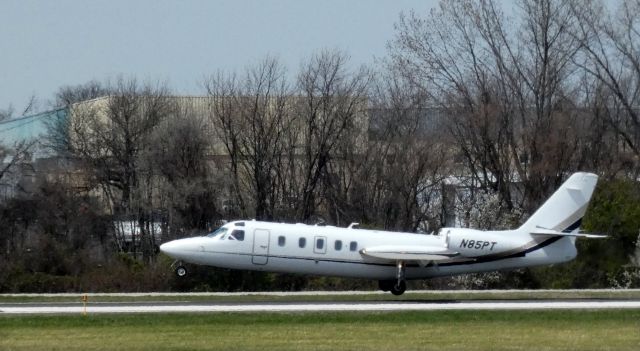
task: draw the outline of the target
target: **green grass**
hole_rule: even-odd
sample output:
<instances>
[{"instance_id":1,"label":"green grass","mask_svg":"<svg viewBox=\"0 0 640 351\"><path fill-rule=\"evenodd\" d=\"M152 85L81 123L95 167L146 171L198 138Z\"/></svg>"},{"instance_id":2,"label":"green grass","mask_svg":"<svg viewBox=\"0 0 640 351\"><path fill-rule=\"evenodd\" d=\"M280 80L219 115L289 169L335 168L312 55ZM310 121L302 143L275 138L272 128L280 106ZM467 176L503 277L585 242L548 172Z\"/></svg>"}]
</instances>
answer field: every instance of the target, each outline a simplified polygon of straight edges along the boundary
<instances>
[{"instance_id":1,"label":"green grass","mask_svg":"<svg viewBox=\"0 0 640 351\"><path fill-rule=\"evenodd\" d=\"M351 295L300 295L278 296L257 293L249 295L186 295L126 296L98 296L89 294L90 302L131 302L138 301L169 302L182 301L205 302L274 302L335 301L339 302L350 301L372 301L433 300L482 300L555 299L640 299L640 290L560 290L556 291L550 290L529 290L525 291L519 290L511 291L487 292L480 291L471 293L466 291L452 292L441 292L437 291L423 292L417 292L407 291L404 295L397 297L389 293L383 294L378 293ZM0 295L0 303L43 302L80 302L80 295L29 296L17 295L19 296Z\"/></svg>"},{"instance_id":2,"label":"green grass","mask_svg":"<svg viewBox=\"0 0 640 351\"><path fill-rule=\"evenodd\" d=\"M65 316L0 316L0 350L262 350L516 350L640 350L640 310L569 311L451 311L429 312L355 313L314 313L158 314Z\"/></svg>"}]
</instances>

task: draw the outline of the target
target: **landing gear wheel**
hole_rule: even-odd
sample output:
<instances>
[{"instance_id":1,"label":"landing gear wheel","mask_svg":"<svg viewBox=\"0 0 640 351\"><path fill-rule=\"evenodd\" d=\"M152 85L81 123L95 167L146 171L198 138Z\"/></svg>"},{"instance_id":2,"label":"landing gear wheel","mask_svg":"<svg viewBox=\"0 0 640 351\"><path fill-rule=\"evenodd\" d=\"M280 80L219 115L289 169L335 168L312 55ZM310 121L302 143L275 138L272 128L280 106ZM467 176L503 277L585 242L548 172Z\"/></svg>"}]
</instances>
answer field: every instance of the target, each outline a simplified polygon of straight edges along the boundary
<instances>
[{"instance_id":1,"label":"landing gear wheel","mask_svg":"<svg viewBox=\"0 0 640 351\"><path fill-rule=\"evenodd\" d=\"M181 266L176 267L175 271L176 275L180 278L182 278L186 276L188 272L186 268L184 266L180 265Z\"/></svg>"},{"instance_id":2,"label":"landing gear wheel","mask_svg":"<svg viewBox=\"0 0 640 351\"><path fill-rule=\"evenodd\" d=\"M397 296L401 295L405 292L406 288L406 282L404 281L400 281L392 286L390 290L392 294Z\"/></svg>"}]
</instances>

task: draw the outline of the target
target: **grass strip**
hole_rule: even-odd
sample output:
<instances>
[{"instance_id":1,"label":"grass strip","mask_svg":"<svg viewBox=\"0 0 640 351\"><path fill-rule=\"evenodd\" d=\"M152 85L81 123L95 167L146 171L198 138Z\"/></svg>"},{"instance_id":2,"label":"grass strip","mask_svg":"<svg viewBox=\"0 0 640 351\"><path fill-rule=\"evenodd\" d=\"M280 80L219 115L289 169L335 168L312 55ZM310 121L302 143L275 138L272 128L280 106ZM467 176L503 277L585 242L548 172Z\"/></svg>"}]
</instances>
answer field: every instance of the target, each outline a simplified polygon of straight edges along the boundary
<instances>
[{"instance_id":1,"label":"grass strip","mask_svg":"<svg viewBox=\"0 0 640 351\"><path fill-rule=\"evenodd\" d=\"M640 299L640 290L561 290L557 291L549 290L538 291L534 290L514 290L512 291L484 292L480 291L468 292L464 291L454 292L441 292L437 291L427 292L408 292L401 296L394 296L389 293L385 294L373 293L369 294L337 295L298 295L294 294L285 296L268 295L258 292L248 295L192 295L184 294L129 296L109 296L88 294L91 302L174 302L178 301L185 302L311 302L332 301L337 302L360 301L426 301L449 300L463 301L468 300L512 300L529 299L533 300L564 299ZM39 296L19 295L0 295L0 303L72 302L80 302L80 296L68 295Z\"/></svg>"},{"instance_id":2,"label":"grass strip","mask_svg":"<svg viewBox=\"0 0 640 351\"><path fill-rule=\"evenodd\" d=\"M546 311L445 311L423 312L349 313L253 313L106 315L72 316L0 316L0 350L194 350L379 350L384 349L407 350L530 350L638 350L640 346L640 310Z\"/></svg>"}]
</instances>

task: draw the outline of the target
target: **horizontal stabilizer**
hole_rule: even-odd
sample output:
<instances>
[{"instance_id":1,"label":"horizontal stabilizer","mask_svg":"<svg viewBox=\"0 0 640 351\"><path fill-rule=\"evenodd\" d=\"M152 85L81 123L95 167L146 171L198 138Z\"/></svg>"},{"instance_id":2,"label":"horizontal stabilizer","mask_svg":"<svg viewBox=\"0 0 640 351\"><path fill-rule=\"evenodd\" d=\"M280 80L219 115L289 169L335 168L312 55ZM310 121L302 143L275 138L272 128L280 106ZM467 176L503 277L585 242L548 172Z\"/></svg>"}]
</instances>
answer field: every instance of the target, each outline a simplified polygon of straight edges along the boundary
<instances>
[{"instance_id":1,"label":"horizontal stabilizer","mask_svg":"<svg viewBox=\"0 0 640 351\"><path fill-rule=\"evenodd\" d=\"M538 228L533 231L529 234L535 235L558 236L578 237L591 238L606 238L606 235L594 234L583 233L575 232L562 232L548 229Z\"/></svg>"},{"instance_id":2,"label":"horizontal stabilizer","mask_svg":"<svg viewBox=\"0 0 640 351\"><path fill-rule=\"evenodd\" d=\"M440 247L414 246L403 246L387 245L385 246L379 246L362 249L360 252L362 255L374 258L390 260L415 261L439 261L449 259L459 255L459 253L450 251L446 248Z\"/></svg>"}]
</instances>

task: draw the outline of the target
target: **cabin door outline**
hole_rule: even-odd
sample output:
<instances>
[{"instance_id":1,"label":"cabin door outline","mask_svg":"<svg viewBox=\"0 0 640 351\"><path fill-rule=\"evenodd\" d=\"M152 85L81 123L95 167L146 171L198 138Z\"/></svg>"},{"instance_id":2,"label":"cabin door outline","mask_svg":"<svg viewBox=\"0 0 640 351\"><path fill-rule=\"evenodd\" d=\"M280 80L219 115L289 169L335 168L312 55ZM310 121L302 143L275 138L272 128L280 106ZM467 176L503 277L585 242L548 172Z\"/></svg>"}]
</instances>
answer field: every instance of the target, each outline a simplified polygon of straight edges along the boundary
<instances>
[{"instance_id":1,"label":"cabin door outline","mask_svg":"<svg viewBox=\"0 0 640 351\"><path fill-rule=\"evenodd\" d=\"M326 254L328 244L327 239L325 236L315 236L314 239L314 244L313 249L314 253L319 254ZM318 248L318 243L321 239L322 241L322 248Z\"/></svg>"},{"instance_id":2,"label":"cabin door outline","mask_svg":"<svg viewBox=\"0 0 640 351\"><path fill-rule=\"evenodd\" d=\"M269 247L270 235L270 231L265 229L255 229L253 237L253 248L252 263L258 265L265 265L268 263Z\"/></svg>"}]
</instances>

